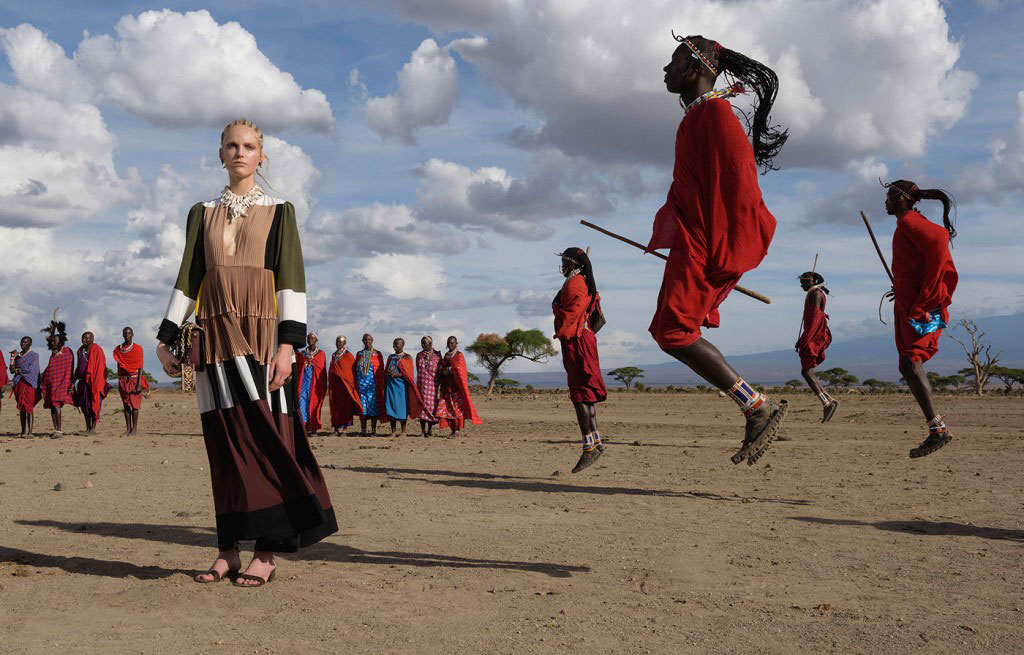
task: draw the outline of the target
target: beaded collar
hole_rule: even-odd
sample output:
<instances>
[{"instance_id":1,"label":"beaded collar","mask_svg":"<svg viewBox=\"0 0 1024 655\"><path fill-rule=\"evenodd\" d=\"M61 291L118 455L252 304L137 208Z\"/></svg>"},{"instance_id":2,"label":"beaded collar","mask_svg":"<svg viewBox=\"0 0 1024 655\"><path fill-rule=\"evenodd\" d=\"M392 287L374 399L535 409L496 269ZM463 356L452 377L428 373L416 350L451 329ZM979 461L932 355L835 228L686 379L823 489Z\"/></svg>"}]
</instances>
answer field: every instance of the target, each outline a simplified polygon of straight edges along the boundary
<instances>
[{"instance_id":1,"label":"beaded collar","mask_svg":"<svg viewBox=\"0 0 1024 655\"><path fill-rule=\"evenodd\" d=\"M710 91L700 96L688 105L686 105L682 97L679 97L680 106L684 109L684 114L687 114L698 106L714 98L731 98L746 92L746 90L741 84L737 83L723 89Z\"/></svg>"},{"instance_id":2,"label":"beaded collar","mask_svg":"<svg viewBox=\"0 0 1024 655\"><path fill-rule=\"evenodd\" d=\"M219 200L220 204L227 206L229 213L229 223L238 218L246 215L247 210L254 205L265 195L263 190L258 184L254 184L250 190L245 194L240 196L232 192L226 185Z\"/></svg>"}]
</instances>

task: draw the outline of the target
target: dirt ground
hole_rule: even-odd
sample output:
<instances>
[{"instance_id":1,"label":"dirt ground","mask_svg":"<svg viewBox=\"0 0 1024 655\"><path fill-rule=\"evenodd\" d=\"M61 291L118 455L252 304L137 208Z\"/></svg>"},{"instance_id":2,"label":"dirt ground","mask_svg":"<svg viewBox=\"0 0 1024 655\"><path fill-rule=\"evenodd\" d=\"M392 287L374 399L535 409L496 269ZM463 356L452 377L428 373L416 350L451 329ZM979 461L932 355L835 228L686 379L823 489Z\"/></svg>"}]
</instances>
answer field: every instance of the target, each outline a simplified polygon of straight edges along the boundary
<instances>
[{"instance_id":1,"label":"dirt ground","mask_svg":"<svg viewBox=\"0 0 1024 655\"><path fill-rule=\"evenodd\" d=\"M955 435L954 443L930 457L911 461L906 452L924 436L922 420L909 396L844 396L836 420L822 427L816 398L794 394L781 441L754 467L730 464L742 423L731 401L709 394L614 394L598 413L610 448L596 466L576 476L568 473L579 452L571 405L563 395L478 397L483 423L461 439L313 437L339 519L341 532L295 556L279 557L278 579L262 590L195 584L190 576L213 561L213 518L207 463L193 397L160 390L143 405L141 437L125 439L116 401L105 406L98 437L18 439L14 402L4 399L0 422L0 651L12 653L780 653L803 652L870 653L1020 652L1024 643L1024 399L942 397L939 404ZM65 424L80 430L81 416L66 413ZM50 418L39 408L37 428L48 428Z\"/></svg>"}]
</instances>

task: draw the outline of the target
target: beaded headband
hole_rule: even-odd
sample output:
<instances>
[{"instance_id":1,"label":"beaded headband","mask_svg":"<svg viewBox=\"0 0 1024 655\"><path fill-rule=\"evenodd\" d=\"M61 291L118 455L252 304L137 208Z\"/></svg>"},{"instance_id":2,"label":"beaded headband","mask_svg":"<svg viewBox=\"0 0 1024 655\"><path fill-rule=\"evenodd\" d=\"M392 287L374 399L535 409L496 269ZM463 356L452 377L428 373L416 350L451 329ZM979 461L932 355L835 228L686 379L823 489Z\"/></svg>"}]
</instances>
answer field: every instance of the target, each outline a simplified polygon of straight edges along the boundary
<instances>
[{"instance_id":1,"label":"beaded headband","mask_svg":"<svg viewBox=\"0 0 1024 655\"><path fill-rule=\"evenodd\" d=\"M687 38L682 41L692 52L692 56L698 59L711 71L712 75L717 77L718 73L715 68L699 49L694 46ZM714 44L716 54L721 46L717 43Z\"/></svg>"},{"instance_id":2,"label":"beaded headband","mask_svg":"<svg viewBox=\"0 0 1024 655\"><path fill-rule=\"evenodd\" d=\"M898 186L896 186L892 183L884 183L879 180L883 187L894 190L905 199L911 202L917 202L917 198ZM911 191L915 193L919 191L919 187L915 184L912 184Z\"/></svg>"}]
</instances>

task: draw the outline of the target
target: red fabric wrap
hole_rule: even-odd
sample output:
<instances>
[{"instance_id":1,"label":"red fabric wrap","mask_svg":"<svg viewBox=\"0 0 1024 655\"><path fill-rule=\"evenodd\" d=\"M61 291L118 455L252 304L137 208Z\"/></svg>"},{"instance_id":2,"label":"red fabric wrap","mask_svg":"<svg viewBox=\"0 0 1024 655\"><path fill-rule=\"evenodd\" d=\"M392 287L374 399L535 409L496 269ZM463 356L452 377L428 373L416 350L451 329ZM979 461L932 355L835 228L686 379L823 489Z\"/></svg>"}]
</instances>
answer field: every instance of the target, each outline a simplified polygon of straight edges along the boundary
<instances>
[{"instance_id":1,"label":"red fabric wrap","mask_svg":"<svg viewBox=\"0 0 1024 655\"><path fill-rule=\"evenodd\" d=\"M415 419L420 416L424 409L424 403L414 378L415 366L412 356L407 353L398 356L393 354L389 356L389 360L393 357L400 357L399 367L402 379L406 382L407 408L407 414L406 419L411 418ZM434 421L433 417L428 420Z\"/></svg>"},{"instance_id":2,"label":"red fabric wrap","mask_svg":"<svg viewBox=\"0 0 1024 655\"><path fill-rule=\"evenodd\" d=\"M596 338L591 330L583 330L578 337L560 337L563 365L566 372L571 401L589 403L603 402L608 397L600 368Z\"/></svg>"},{"instance_id":3,"label":"red fabric wrap","mask_svg":"<svg viewBox=\"0 0 1024 655\"><path fill-rule=\"evenodd\" d=\"M826 358L825 352L833 339L827 322L828 318L824 311L826 301L824 292L819 289L806 295L802 324L802 332L796 344L796 349L799 354L802 370L813 369L820 365ZM817 307L817 300L820 296L821 302L821 307Z\"/></svg>"},{"instance_id":4,"label":"red fabric wrap","mask_svg":"<svg viewBox=\"0 0 1024 655\"><path fill-rule=\"evenodd\" d=\"M328 391L330 399L331 427L347 427L353 424L353 416L362 413L362 407L359 395L356 389L354 373L355 358L350 351L346 351L342 356L333 359L328 375Z\"/></svg>"},{"instance_id":5,"label":"red fabric wrap","mask_svg":"<svg viewBox=\"0 0 1024 655\"><path fill-rule=\"evenodd\" d=\"M584 330L588 317L587 312L592 298L582 275L574 275L566 280L562 287L556 300L552 305L554 317L555 338L570 337L578 337Z\"/></svg>"},{"instance_id":6,"label":"red fabric wrap","mask_svg":"<svg viewBox=\"0 0 1024 655\"><path fill-rule=\"evenodd\" d=\"M84 410L90 409L98 423L102 401L106 396L110 388L106 380L106 360L105 351L97 344L93 343L90 348L88 356L88 366L83 380L88 387L91 394L89 398L76 398L76 405Z\"/></svg>"},{"instance_id":7,"label":"red fabric wrap","mask_svg":"<svg viewBox=\"0 0 1024 655\"><path fill-rule=\"evenodd\" d=\"M2 408L3 391L2 387L6 386L9 381L6 364L0 366L0 408ZM12 392L13 395L13 389Z\"/></svg>"},{"instance_id":8,"label":"red fabric wrap","mask_svg":"<svg viewBox=\"0 0 1024 655\"><path fill-rule=\"evenodd\" d=\"M728 101L719 98L707 101L690 111L681 121L676 137L673 178L665 205L656 214L648 250L670 248L657 310L648 330L663 349L687 346L700 338L700 327L717 327L720 321L717 309L744 273L758 266L765 256L775 231L776 221L764 204L757 179L757 168L752 148Z\"/></svg>"},{"instance_id":9,"label":"red fabric wrap","mask_svg":"<svg viewBox=\"0 0 1024 655\"><path fill-rule=\"evenodd\" d=\"M40 402L42 395L38 388L33 387L23 380L19 380L13 387L12 394L15 399L18 410L22 412L26 412L30 414L34 413L34 406Z\"/></svg>"},{"instance_id":10,"label":"red fabric wrap","mask_svg":"<svg viewBox=\"0 0 1024 655\"><path fill-rule=\"evenodd\" d=\"M468 416L475 425L483 423L476 411L470 395L467 370L464 356L461 352L457 352L453 355L445 354L441 364L442 372L447 366L452 373L448 375L438 374L439 387L437 409L436 415L439 420L439 427L444 428L452 424L457 429L461 429L462 421Z\"/></svg>"},{"instance_id":11,"label":"red fabric wrap","mask_svg":"<svg viewBox=\"0 0 1024 655\"><path fill-rule=\"evenodd\" d=\"M326 354L321 348L316 354L311 357L303 350L298 351L296 355L297 363L301 375L305 376L305 366L308 364L312 366L312 379L310 389L309 410L309 420L305 427L309 431L316 431L322 427L321 418L322 405L327 393L328 382L326 368ZM301 378L298 382L297 387L301 387Z\"/></svg>"},{"instance_id":12,"label":"red fabric wrap","mask_svg":"<svg viewBox=\"0 0 1024 655\"><path fill-rule=\"evenodd\" d=\"M958 281L958 276L949 248L949 235L944 227L934 224L919 213L912 210L900 215L893 237L892 271L894 279L894 326L896 346L899 355L915 362L926 362L937 352L941 329L920 337L909 324L909 319L926 320L930 311L940 308L943 321L949 322L948 309Z\"/></svg>"},{"instance_id":13,"label":"red fabric wrap","mask_svg":"<svg viewBox=\"0 0 1024 655\"><path fill-rule=\"evenodd\" d=\"M121 402L133 409L139 409L141 405L142 391L149 388L148 382L141 373L144 363L144 352L142 347L137 344L132 344L131 348L126 351L119 345L113 349L112 356L118 365L118 388Z\"/></svg>"},{"instance_id":14,"label":"red fabric wrap","mask_svg":"<svg viewBox=\"0 0 1024 655\"><path fill-rule=\"evenodd\" d=\"M41 386L44 408L59 408L66 404L73 404L73 396L70 390L75 360L73 351L68 346L63 346L60 351L50 356L47 366L42 375Z\"/></svg>"}]
</instances>

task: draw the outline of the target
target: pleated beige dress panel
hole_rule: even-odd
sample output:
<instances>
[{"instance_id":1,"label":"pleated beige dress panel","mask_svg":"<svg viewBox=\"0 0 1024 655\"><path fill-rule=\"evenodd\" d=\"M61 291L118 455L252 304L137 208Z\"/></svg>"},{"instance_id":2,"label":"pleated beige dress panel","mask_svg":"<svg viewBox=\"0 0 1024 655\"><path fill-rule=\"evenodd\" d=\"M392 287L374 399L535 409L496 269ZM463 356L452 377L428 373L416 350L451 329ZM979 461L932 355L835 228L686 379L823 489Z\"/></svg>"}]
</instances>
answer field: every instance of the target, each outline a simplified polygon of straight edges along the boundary
<instances>
[{"instance_id":1,"label":"pleated beige dress panel","mask_svg":"<svg viewBox=\"0 0 1024 655\"><path fill-rule=\"evenodd\" d=\"M204 243L206 270L201 287L197 319L204 332L207 363L227 360L237 356L253 355L258 363L267 364L274 353L277 320L273 271L264 268L267 242L276 209L275 205L249 207L245 216L235 219L234 254L229 254L224 232L230 226L227 206L219 205L204 210Z\"/></svg>"}]
</instances>

